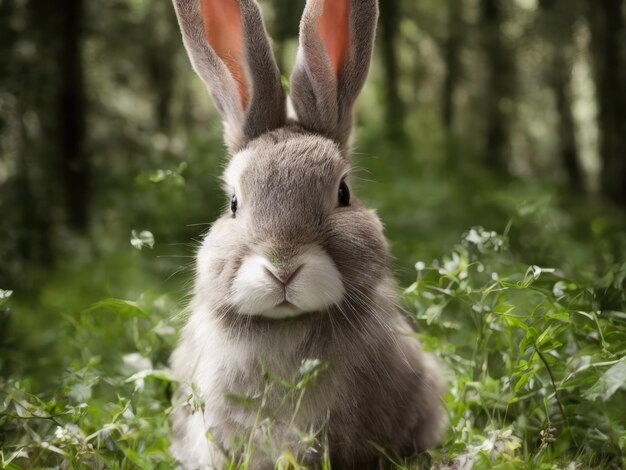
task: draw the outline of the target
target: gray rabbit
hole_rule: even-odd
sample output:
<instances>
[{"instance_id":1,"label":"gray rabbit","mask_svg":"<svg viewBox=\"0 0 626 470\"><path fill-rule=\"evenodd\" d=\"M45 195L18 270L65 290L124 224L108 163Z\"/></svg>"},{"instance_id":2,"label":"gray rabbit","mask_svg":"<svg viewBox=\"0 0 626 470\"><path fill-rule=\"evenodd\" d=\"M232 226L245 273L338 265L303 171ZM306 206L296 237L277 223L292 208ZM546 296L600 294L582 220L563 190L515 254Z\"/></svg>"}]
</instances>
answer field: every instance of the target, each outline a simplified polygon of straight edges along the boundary
<instances>
[{"instance_id":1,"label":"gray rabbit","mask_svg":"<svg viewBox=\"0 0 626 470\"><path fill-rule=\"evenodd\" d=\"M184 42L195 71L202 78L222 117L231 157L223 178L230 209L212 225L198 253L195 286L190 315L170 364L181 383L172 419L173 435L172 452L184 468L222 468L225 455L236 455L241 435L254 450L248 468L271 468L285 449L314 466L327 451L333 468L368 468L380 460L380 447L398 455L410 455L439 444L446 421L440 399L443 390L440 369L433 357L423 351L400 307L396 285L391 272L391 258L381 222L374 211L364 207L350 191L350 136L353 104L367 77L378 14L377 0L308 0L300 26L300 42L289 91L293 117L288 117L286 97L258 5L254 0L173 0ZM297 410L282 407L284 388L267 388L267 376L292 379L306 359L315 359L326 366L300 397ZM262 392L265 411L273 409L271 430L259 425L259 408L232 397L259 397ZM308 433L318 437L314 444L301 438ZM200 406L192 406L191 395L199 397Z\"/></svg>"}]
</instances>

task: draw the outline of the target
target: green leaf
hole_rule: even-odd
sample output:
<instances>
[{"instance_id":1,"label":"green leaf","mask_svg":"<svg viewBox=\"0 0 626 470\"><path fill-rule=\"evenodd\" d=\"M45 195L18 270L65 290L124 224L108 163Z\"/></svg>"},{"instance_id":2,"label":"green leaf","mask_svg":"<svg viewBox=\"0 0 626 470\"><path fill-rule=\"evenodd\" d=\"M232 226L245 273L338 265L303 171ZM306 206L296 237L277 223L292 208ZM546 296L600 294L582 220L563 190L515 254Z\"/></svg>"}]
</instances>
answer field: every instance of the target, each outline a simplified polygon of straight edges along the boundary
<instances>
[{"instance_id":1,"label":"green leaf","mask_svg":"<svg viewBox=\"0 0 626 470\"><path fill-rule=\"evenodd\" d=\"M626 356L624 356L615 364L606 371L598 380L594 385L582 394L589 400L593 400L600 398L604 401L606 401L618 390L626 385Z\"/></svg>"},{"instance_id":2,"label":"green leaf","mask_svg":"<svg viewBox=\"0 0 626 470\"><path fill-rule=\"evenodd\" d=\"M441 314L445 306L437 304L431 304L426 310L425 314L426 320L428 325L432 324Z\"/></svg>"},{"instance_id":3,"label":"green leaf","mask_svg":"<svg viewBox=\"0 0 626 470\"><path fill-rule=\"evenodd\" d=\"M134 374L125 381L128 382L134 382L148 378L152 378L157 379L164 382L176 382L177 380L175 376L171 372L169 369L148 369L146 370L140 371Z\"/></svg>"},{"instance_id":4,"label":"green leaf","mask_svg":"<svg viewBox=\"0 0 626 470\"><path fill-rule=\"evenodd\" d=\"M87 311L90 313L100 311L105 311L123 316L134 317L148 317L149 315L140 308L136 302L121 299L109 298L100 301L91 306Z\"/></svg>"},{"instance_id":5,"label":"green leaf","mask_svg":"<svg viewBox=\"0 0 626 470\"><path fill-rule=\"evenodd\" d=\"M290 450L284 450L275 467L280 470L301 470L303 467L300 466L296 458Z\"/></svg>"},{"instance_id":6,"label":"green leaf","mask_svg":"<svg viewBox=\"0 0 626 470\"><path fill-rule=\"evenodd\" d=\"M227 401L228 400L236 404L238 404L248 408L253 409L259 404L262 397L263 396L259 395L253 397L249 397L232 393L226 394Z\"/></svg>"},{"instance_id":7,"label":"green leaf","mask_svg":"<svg viewBox=\"0 0 626 470\"><path fill-rule=\"evenodd\" d=\"M508 314L510 312L514 309L514 306L509 304L503 303L499 303L501 304L497 304L493 309L493 312L497 314L504 315Z\"/></svg>"},{"instance_id":8,"label":"green leaf","mask_svg":"<svg viewBox=\"0 0 626 470\"><path fill-rule=\"evenodd\" d=\"M548 328L543 331L535 341L537 346L541 346L544 341L544 340L548 339L552 332L552 326L549 326Z\"/></svg>"},{"instance_id":9,"label":"green leaf","mask_svg":"<svg viewBox=\"0 0 626 470\"><path fill-rule=\"evenodd\" d=\"M519 317L514 315L506 314L502 314L502 318L506 321L509 326L514 326L525 331L526 332L530 332L530 329L526 323L524 322L525 318L523 317Z\"/></svg>"},{"instance_id":10,"label":"green leaf","mask_svg":"<svg viewBox=\"0 0 626 470\"><path fill-rule=\"evenodd\" d=\"M566 311L553 311L545 315L545 317L548 318L556 320L561 322L568 323L570 319L570 314Z\"/></svg>"},{"instance_id":11,"label":"green leaf","mask_svg":"<svg viewBox=\"0 0 626 470\"><path fill-rule=\"evenodd\" d=\"M163 183L169 184L174 187L183 187L185 184L185 178L183 175L187 167L187 162L182 162L176 170L166 169L157 169L152 171L147 174L147 180L152 183L158 184ZM146 174L141 177L142 180L146 178Z\"/></svg>"},{"instance_id":12,"label":"green leaf","mask_svg":"<svg viewBox=\"0 0 626 470\"><path fill-rule=\"evenodd\" d=\"M519 391L528 380L533 376L535 372L534 370L531 370L521 375L514 388L515 393L519 392Z\"/></svg>"}]
</instances>

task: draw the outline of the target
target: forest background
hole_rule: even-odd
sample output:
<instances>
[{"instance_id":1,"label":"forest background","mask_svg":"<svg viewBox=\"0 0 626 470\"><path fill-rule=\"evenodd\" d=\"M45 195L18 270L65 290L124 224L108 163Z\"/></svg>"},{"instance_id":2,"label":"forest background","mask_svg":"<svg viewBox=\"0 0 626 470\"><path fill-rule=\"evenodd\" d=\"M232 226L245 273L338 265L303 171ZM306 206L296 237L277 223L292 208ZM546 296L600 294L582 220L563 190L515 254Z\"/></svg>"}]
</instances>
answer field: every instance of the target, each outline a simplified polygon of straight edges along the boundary
<instances>
[{"instance_id":1,"label":"forest background","mask_svg":"<svg viewBox=\"0 0 626 470\"><path fill-rule=\"evenodd\" d=\"M445 397L451 424L444 446L413 462L396 462L399 467L461 464L508 468L623 468L626 464L626 216L626 8L624 0L382 0L373 69L356 108L356 193L379 212L390 240L407 309L414 317L424 344L446 364L449 391ZM217 178L226 160L219 119L202 85L190 69L169 0L0 0L0 463L3 468L36 468L68 462L72 468L169 468L174 464L167 450L170 377L166 367L193 276L194 246L227 203ZM261 4L277 58L286 82L295 54L302 0L261 0ZM288 454L279 465L296 465Z\"/></svg>"}]
</instances>

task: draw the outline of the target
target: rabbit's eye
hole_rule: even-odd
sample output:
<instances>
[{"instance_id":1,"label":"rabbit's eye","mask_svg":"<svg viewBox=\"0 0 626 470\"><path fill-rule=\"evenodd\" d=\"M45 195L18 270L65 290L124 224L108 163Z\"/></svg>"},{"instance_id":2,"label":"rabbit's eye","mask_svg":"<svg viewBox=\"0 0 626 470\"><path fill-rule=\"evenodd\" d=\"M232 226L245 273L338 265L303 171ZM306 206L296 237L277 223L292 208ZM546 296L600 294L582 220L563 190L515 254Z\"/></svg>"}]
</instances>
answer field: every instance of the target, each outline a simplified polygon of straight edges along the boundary
<instances>
[{"instance_id":1,"label":"rabbit's eye","mask_svg":"<svg viewBox=\"0 0 626 470\"><path fill-rule=\"evenodd\" d=\"M339 187L338 192L338 201L340 206L348 206L350 202L350 193L347 185L345 181L342 180Z\"/></svg>"},{"instance_id":2,"label":"rabbit's eye","mask_svg":"<svg viewBox=\"0 0 626 470\"><path fill-rule=\"evenodd\" d=\"M233 215L235 215L236 211L237 211L238 203L237 198L235 194L234 193L231 197L230 202L230 208Z\"/></svg>"}]
</instances>

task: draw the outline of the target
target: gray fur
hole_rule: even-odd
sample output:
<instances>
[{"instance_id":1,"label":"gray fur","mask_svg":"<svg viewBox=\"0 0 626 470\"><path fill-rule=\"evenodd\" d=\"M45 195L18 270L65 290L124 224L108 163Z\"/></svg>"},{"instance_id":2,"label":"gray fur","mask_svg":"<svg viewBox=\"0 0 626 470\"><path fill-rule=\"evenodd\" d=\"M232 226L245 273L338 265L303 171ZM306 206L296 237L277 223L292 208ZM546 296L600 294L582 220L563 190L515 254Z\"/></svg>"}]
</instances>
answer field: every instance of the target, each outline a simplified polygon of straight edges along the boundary
<instances>
[{"instance_id":1,"label":"gray fur","mask_svg":"<svg viewBox=\"0 0 626 470\"><path fill-rule=\"evenodd\" d=\"M238 0L241 11L245 57L244 69L250 89L248 90L250 97L247 109L242 109L236 83L225 64L208 44L205 38L199 0L173 0L184 43L194 69L205 84L224 121L226 140L232 153L239 150L250 140L268 131L282 126L286 120L286 97L280 81L280 73L276 63L257 3L253 0Z\"/></svg>"},{"instance_id":2,"label":"gray fur","mask_svg":"<svg viewBox=\"0 0 626 470\"><path fill-rule=\"evenodd\" d=\"M236 218L226 214L216 222L207 236L200 251L191 316L172 359L172 368L185 383L202 382L204 371L202 361L209 359L220 373L213 376L207 389L200 385L205 401L205 419L220 448L230 449L233 437L244 432L246 423L252 424L254 412L225 398L230 393L253 397L263 390L261 360L275 377L291 378L303 359L314 358L327 362L330 367L305 395L296 428L302 430L327 428L334 468L359 468L378 459L378 453L368 440L401 454L411 454L438 444L444 422L440 399L442 384L434 359L422 351L398 305L396 286L391 274L389 251L378 216L354 198L350 207L337 209L329 204L325 196L335 194L336 185L346 170L346 163L337 146L328 139L311 135L296 127L277 129L251 142L245 150L250 153L250 160L242 176L242 192L247 195ZM325 311L279 321L238 315L230 302L230 287L243 259L254 252L273 249L279 257L288 258L310 243L318 243L330 255L344 279L346 294L342 303ZM173 448L176 456L189 468L194 468L194 450L186 444L196 430L187 426L191 410L181 407L173 417L175 440ZM291 428L278 428L276 435L278 450L289 446L295 454L304 455ZM278 456L260 454L253 468L271 468L270 462ZM277 404L282 396L273 394L267 402Z\"/></svg>"},{"instance_id":3,"label":"gray fur","mask_svg":"<svg viewBox=\"0 0 626 470\"><path fill-rule=\"evenodd\" d=\"M351 107L367 73L376 8L373 0L354 1L351 26L356 32L350 59L343 65L354 82L330 90L323 76L305 79L306 68L318 70L309 57L297 67L293 78L301 122L287 124L246 140L231 162L237 181L226 171L229 186L235 183L240 206L235 216L226 213L213 224L198 253L195 287L189 317L171 361L172 369L182 383L172 418L173 434L172 452L184 468L222 468L223 452L235 452L234 439L249 430L256 421L256 411L229 399L229 395L256 396L264 390L263 370L278 378L294 379L304 359L319 359L329 366L305 392L298 414L292 418L290 407L277 411L285 391L274 387L265 398L267 410L277 410L270 442L259 430L250 439L257 449L249 466L253 469L273 468L274 461L286 448L315 466L322 456L302 443L301 432L318 432L327 438L333 469L362 469L378 464L380 455L371 442L400 455L410 455L439 444L446 419L440 401L443 388L440 369L433 357L423 351L398 302L397 287L391 273L391 258L381 223L375 212L364 207L354 195L346 208L337 206L337 188L351 168L346 155ZM322 310L280 320L240 314L233 300L232 288L244 261L255 255L270 256L275 264L286 265L313 246L327 254L338 271L345 290L340 301ZM336 96L336 129L312 110L308 120L302 108L319 102L312 97L302 97L306 86L317 87L320 100L332 108L331 96ZM182 403L191 392L193 384L204 405L199 411ZM310 0L303 22L303 35L308 17L319 0ZM189 2L176 0L181 19L181 5ZM217 67L219 81L226 78ZM235 189L227 187L227 197ZM206 440L209 431L214 442Z\"/></svg>"},{"instance_id":4,"label":"gray fur","mask_svg":"<svg viewBox=\"0 0 626 470\"><path fill-rule=\"evenodd\" d=\"M309 130L329 137L337 142L344 152L348 153L348 147L352 124L352 109L357 96L364 84L368 73L372 53L378 15L378 0L351 0L350 23L350 45L348 57L337 79L334 74L328 57L317 32L317 25L324 6L324 0L308 0L300 27L300 43L295 67L291 77L291 99L300 123Z\"/></svg>"}]
</instances>

